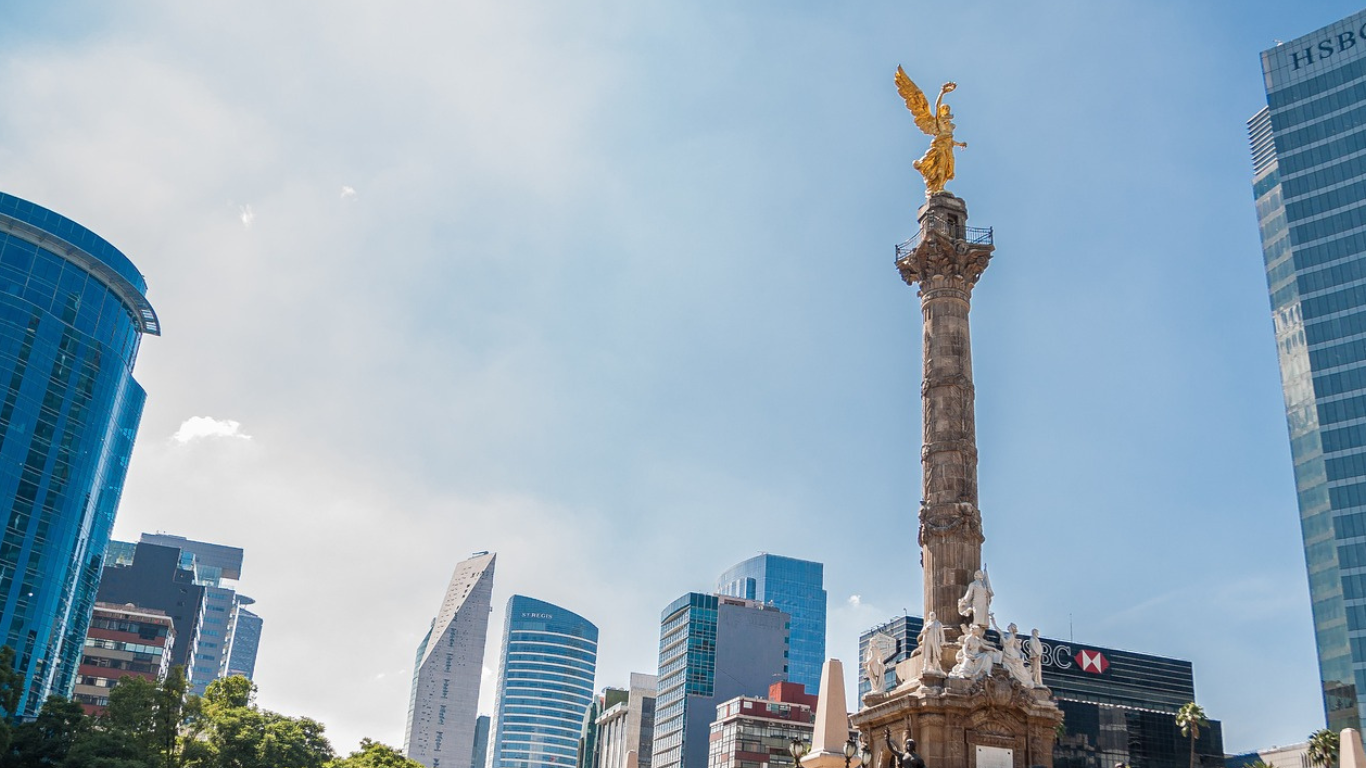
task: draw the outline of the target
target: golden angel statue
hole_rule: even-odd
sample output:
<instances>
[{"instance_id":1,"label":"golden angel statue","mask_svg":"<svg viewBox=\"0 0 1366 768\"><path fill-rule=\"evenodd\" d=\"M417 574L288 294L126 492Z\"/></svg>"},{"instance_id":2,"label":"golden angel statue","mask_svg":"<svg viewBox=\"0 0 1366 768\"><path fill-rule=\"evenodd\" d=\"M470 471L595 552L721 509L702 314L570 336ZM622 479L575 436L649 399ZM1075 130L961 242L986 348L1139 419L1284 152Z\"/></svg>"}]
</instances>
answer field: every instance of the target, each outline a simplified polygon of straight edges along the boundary
<instances>
[{"instance_id":1,"label":"golden angel statue","mask_svg":"<svg viewBox=\"0 0 1366 768\"><path fill-rule=\"evenodd\" d=\"M917 127L932 138L931 145L924 155L912 165L925 179L927 197L944 191L945 184L954 177L954 147L967 148L967 143L954 141L953 134L955 127L949 106L942 103L944 96L957 88L955 82L944 83L932 111L924 93L906 74L899 65L894 78L899 92L913 116Z\"/></svg>"}]
</instances>

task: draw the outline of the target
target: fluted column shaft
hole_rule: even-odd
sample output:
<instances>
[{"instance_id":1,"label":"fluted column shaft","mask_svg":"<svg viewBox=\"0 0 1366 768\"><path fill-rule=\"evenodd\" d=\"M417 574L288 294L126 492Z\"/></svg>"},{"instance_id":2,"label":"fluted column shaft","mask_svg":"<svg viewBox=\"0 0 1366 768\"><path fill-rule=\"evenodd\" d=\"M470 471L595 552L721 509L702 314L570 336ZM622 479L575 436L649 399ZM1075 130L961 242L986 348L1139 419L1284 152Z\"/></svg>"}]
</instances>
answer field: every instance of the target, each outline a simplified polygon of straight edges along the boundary
<instances>
[{"instance_id":1,"label":"fluted column shaft","mask_svg":"<svg viewBox=\"0 0 1366 768\"><path fill-rule=\"evenodd\" d=\"M963 621L956 606L981 564L982 527L978 503L974 391L972 375L969 315L972 289L991 257L992 245L969 243L965 238L967 213L963 201L947 193L933 196L920 211L921 234L915 246L896 263L906 283L919 286L923 317L924 379L922 385L923 426L922 469L922 495L919 535L924 573L925 612L933 612L950 629Z\"/></svg>"}]
</instances>

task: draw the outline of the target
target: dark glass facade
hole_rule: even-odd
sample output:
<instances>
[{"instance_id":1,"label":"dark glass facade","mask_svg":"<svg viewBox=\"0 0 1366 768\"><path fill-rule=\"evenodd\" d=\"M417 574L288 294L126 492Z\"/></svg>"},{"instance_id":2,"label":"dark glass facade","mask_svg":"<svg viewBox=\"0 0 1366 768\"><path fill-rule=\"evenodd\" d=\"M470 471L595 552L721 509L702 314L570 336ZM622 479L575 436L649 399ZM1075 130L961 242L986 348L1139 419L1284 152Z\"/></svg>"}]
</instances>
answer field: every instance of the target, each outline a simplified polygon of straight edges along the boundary
<instances>
[{"instance_id":1,"label":"dark glass facade","mask_svg":"<svg viewBox=\"0 0 1366 768\"><path fill-rule=\"evenodd\" d=\"M25 680L18 708L20 716L33 716L49 694L70 695L92 611L108 542L146 396L131 375L142 334L159 334L159 323L145 298L146 282L128 258L99 236L63 216L24 200L0 192L0 501L7 522L0 543L0 642L15 649L17 668Z\"/></svg>"},{"instance_id":2,"label":"dark glass facade","mask_svg":"<svg viewBox=\"0 0 1366 768\"><path fill-rule=\"evenodd\" d=\"M773 604L791 616L789 669L788 681L801 684L813 695L818 691L825 650L827 614L827 593L823 587L823 564L765 553L742 562L729 569L718 578L717 593Z\"/></svg>"},{"instance_id":3,"label":"dark glass facade","mask_svg":"<svg viewBox=\"0 0 1366 768\"><path fill-rule=\"evenodd\" d=\"M1110 768L1119 762L1131 768L1190 768L1190 742L1176 727L1175 716L1182 705L1195 700L1193 667L1186 661L1041 637L1043 683L1051 690L1064 714L1064 732L1054 747L1054 768ZM894 638L897 653L888 666L906 659L917 646L916 638L923 626L922 617L904 616L860 634L860 659L865 658L869 640L879 632ZM1224 760L1221 723L1212 719L1195 744L1197 763L1205 768L1223 768ZM859 699L870 690L867 678L859 676ZM988 630L987 637L999 646L998 633ZM1033 664L1028 641L1022 645ZM896 685L888 674L887 689Z\"/></svg>"},{"instance_id":4,"label":"dark glass facade","mask_svg":"<svg viewBox=\"0 0 1366 768\"><path fill-rule=\"evenodd\" d=\"M778 607L730 596L688 593L675 600L662 611L652 768L707 768L709 729L718 704L738 696L763 697L772 683L786 681L790 616Z\"/></svg>"},{"instance_id":5,"label":"dark glass facade","mask_svg":"<svg viewBox=\"0 0 1366 768\"><path fill-rule=\"evenodd\" d=\"M576 763L581 728L592 701L597 653L598 627L580 616L554 604L515 594L507 605L502 658L493 728L491 768L565 768Z\"/></svg>"},{"instance_id":6,"label":"dark glass facade","mask_svg":"<svg viewBox=\"0 0 1366 768\"><path fill-rule=\"evenodd\" d=\"M1326 718L1331 728L1362 727L1362 698L1366 693L1366 13L1361 13L1262 53L1268 105L1249 122L1254 164L1253 187L1281 371L1310 590Z\"/></svg>"}]
</instances>

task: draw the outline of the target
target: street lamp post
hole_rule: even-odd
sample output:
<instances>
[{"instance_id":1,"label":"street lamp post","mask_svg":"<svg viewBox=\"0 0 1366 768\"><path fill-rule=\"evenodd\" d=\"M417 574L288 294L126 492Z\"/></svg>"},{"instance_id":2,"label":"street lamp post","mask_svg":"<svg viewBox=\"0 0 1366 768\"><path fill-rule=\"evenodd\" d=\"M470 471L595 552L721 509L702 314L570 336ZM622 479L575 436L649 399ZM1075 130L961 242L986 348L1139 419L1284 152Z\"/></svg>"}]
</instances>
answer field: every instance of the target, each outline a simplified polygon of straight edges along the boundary
<instances>
[{"instance_id":1,"label":"street lamp post","mask_svg":"<svg viewBox=\"0 0 1366 768\"><path fill-rule=\"evenodd\" d=\"M858 740L851 738L845 742L843 751L845 760L845 768L851 768L854 758L858 758L856 765L859 768L865 768L872 762L872 754L870 750Z\"/></svg>"}]
</instances>

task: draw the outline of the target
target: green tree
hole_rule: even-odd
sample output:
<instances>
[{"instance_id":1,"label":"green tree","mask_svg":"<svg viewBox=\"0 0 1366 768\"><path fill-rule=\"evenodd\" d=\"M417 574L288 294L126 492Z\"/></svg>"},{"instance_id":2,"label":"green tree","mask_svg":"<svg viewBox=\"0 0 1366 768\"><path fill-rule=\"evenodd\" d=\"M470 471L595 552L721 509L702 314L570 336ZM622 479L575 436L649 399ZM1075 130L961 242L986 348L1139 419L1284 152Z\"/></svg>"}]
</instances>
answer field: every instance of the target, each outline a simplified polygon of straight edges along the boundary
<instances>
[{"instance_id":1,"label":"green tree","mask_svg":"<svg viewBox=\"0 0 1366 768\"><path fill-rule=\"evenodd\" d=\"M15 726L9 752L4 763L4 768L46 768L60 765L80 736L89 729L89 720L80 704L58 696L49 696L35 720Z\"/></svg>"},{"instance_id":2,"label":"green tree","mask_svg":"<svg viewBox=\"0 0 1366 768\"><path fill-rule=\"evenodd\" d=\"M83 733L74 741L67 754L60 764L61 768L152 768L155 764L151 762L150 753L135 735L126 732L91 729Z\"/></svg>"},{"instance_id":3,"label":"green tree","mask_svg":"<svg viewBox=\"0 0 1366 768\"><path fill-rule=\"evenodd\" d=\"M1275 768L1274 763L1268 763L1259 758L1259 759L1254 762L1247 765L1246 768Z\"/></svg>"},{"instance_id":4,"label":"green tree","mask_svg":"<svg viewBox=\"0 0 1366 768\"><path fill-rule=\"evenodd\" d=\"M367 738L361 740L360 749L343 758L335 759L326 764L326 768L422 768L422 764L408 758L394 748Z\"/></svg>"},{"instance_id":5,"label":"green tree","mask_svg":"<svg viewBox=\"0 0 1366 768\"><path fill-rule=\"evenodd\" d=\"M1182 735L1189 738L1190 746L1190 768L1196 768L1195 742L1199 739L1201 727L1208 727L1209 722L1202 707L1192 701L1181 707L1176 716L1176 723L1180 728Z\"/></svg>"},{"instance_id":6,"label":"green tree","mask_svg":"<svg viewBox=\"0 0 1366 768\"><path fill-rule=\"evenodd\" d=\"M321 724L308 718L295 718L259 709L254 702L256 687L245 677L232 677L211 683L202 699L196 702L193 698L187 708L193 713L192 722L181 736L185 748L182 764L188 768L321 768L335 756Z\"/></svg>"},{"instance_id":7,"label":"green tree","mask_svg":"<svg viewBox=\"0 0 1366 768\"><path fill-rule=\"evenodd\" d=\"M182 763L182 756L180 734L190 713L187 707L188 682L185 677L183 667L175 666L157 687L154 697L154 713L152 723L152 741L159 768L178 768Z\"/></svg>"},{"instance_id":8,"label":"green tree","mask_svg":"<svg viewBox=\"0 0 1366 768\"><path fill-rule=\"evenodd\" d=\"M1310 764L1319 768L1332 768L1337 765L1339 756L1339 733L1328 729L1321 729L1309 735L1308 756Z\"/></svg>"},{"instance_id":9,"label":"green tree","mask_svg":"<svg viewBox=\"0 0 1366 768\"><path fill-rule=\"evenodd\" d=\"M139 677L125 676L109 692L109 700L105 711L96 719L95 728L89 740L111 744L116 740L133 744L137 751L137 756L148 761L156 752L157 745L155 729L158 689L157 683Z\"/></svg>"},{"instance_id":10,"label":"green tree","mask_svg":"<svg viewBox=\"0 0 1366 768\"><path fill-rule=\"evenodd\" d=\"M16 714L23 684L23 677L15 668L15 650L9 646L2 646L0 650L0 755L7 754L12 736L11 722Z\"/></svg>"}]
</instances>

